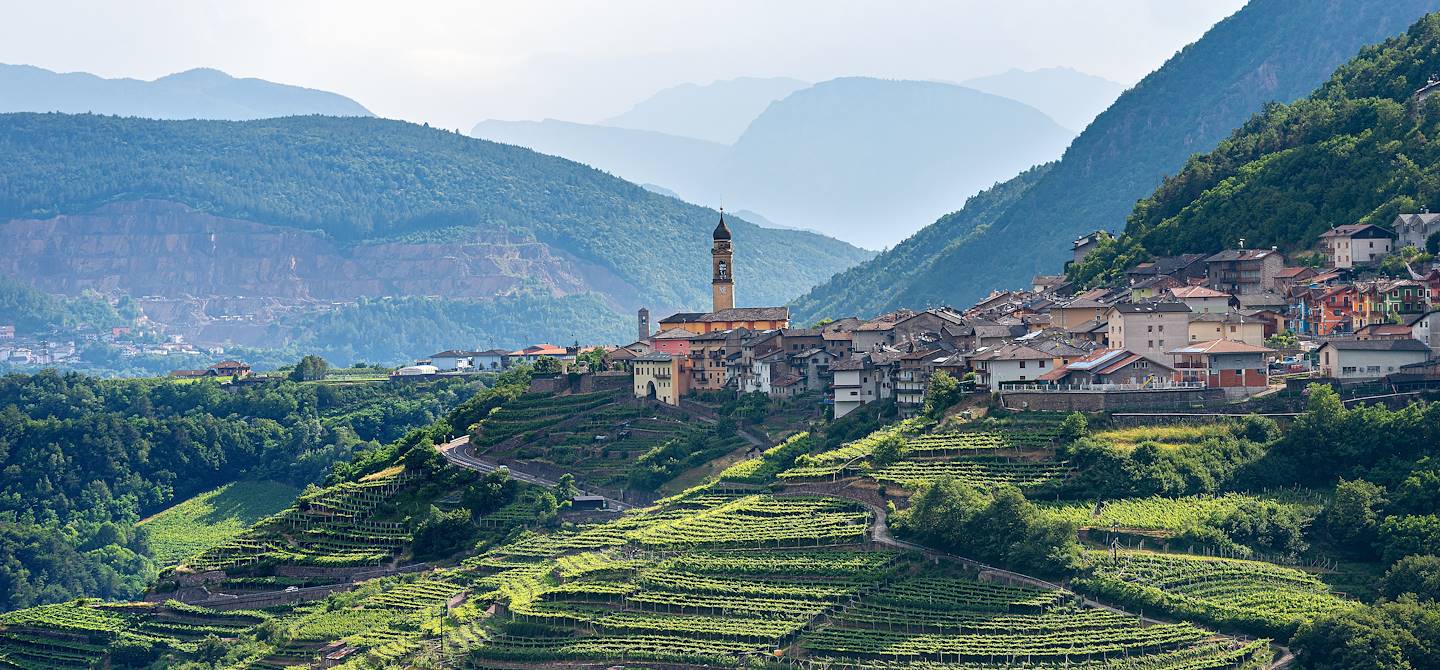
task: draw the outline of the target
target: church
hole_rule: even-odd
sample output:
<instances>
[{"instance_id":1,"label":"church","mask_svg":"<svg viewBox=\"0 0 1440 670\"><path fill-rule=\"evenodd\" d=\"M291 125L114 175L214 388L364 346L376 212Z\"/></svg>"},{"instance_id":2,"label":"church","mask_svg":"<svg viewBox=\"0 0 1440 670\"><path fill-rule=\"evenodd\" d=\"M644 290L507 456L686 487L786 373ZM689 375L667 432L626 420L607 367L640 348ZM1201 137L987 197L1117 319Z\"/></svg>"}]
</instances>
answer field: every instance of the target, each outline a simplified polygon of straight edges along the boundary
<instances>
[{"instance_id":1,"label":"church","mask_svg":"<svg viewBox=\"0 0 1440 670\"><path fill-rule=\"evenodd\" d=\"M635 396L674 405L691 389L715 390L729 385L731 377L727 362L739 355L738 343L754 332L789 328L789 312L787 307L736 307L736 283L731 232L725 222L722 209L719 222L712 233L711 260L712 309L708 312L682 312L660 319L658 333L649 333L648 311L641 309L639 313L640 338L652 349L632 361L632 379Z\"/></svg>"},{"instance_id":2,"label":"church","mask_svg":"<svg viewBox=\"0 0 1440 670\"><path fill-rule=\"evenodd\" d=\"M736 297L736 282L734 273L732 235L724 219L724 213L722 208L719 221L712 234L711 262L712 286L712 310L708 312L680 312L659 320L660 332L678 328L697 334L741 328L752 331L789 328L789 312L787 307L735 307Z\"/></svg>"}]
</instances>

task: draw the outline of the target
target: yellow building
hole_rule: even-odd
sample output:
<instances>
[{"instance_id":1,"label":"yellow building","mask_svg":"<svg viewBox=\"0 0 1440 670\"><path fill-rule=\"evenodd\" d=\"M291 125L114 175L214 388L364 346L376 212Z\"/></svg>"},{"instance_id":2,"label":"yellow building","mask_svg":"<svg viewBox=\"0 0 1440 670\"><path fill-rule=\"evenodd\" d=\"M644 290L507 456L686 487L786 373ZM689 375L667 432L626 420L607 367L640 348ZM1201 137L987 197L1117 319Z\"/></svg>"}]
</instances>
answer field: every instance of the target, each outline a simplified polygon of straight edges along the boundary
<instances>
[{"instance_id":1,"label":"yellow building","mask_svg":"<svg viewBox=\"0 0 1440 670\"><path fill-rule=\"evenodd\" d=\"M634 397L657 400L673 406L678 404L680 399L689 389L688 377L683 365L683 359L658 352L652 352L635 357L632 362Z\"/></svg>"},{"instance_id":2,"label":"yellow building","mask_svg":"<svg viewBox=\"0 0 1440 670\"><path fill-rule=\"evenodd\" d=\"M1201 342L1217 340L1237 341L1256 347L1264 347L1266 322L1252 317L1247 317L1233 313L1200 313L1191 315L1188 332L1190 342Z\"/></svg>"}]
</instances>

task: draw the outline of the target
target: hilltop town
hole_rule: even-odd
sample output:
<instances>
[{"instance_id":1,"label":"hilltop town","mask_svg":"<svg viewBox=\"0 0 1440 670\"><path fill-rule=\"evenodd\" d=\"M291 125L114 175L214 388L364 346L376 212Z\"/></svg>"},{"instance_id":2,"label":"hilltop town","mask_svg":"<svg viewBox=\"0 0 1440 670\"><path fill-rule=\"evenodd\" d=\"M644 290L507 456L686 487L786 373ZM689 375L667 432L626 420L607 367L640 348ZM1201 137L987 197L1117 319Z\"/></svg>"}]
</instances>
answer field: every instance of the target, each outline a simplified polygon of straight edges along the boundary
<instances>
[{"instance_id":1,"label":"hilltop town","mask_svg":"<svg viewBox=\"0 0 1440 670\"><path fill-rule=\"evenodd\" d=\"M1010 408L1087 411L1220 406L1319 381L1349 392L1394 392L1440 387L1440 263L1421 249L1440 229L1440 214L1417 213L1397 216L1392 230L1372 225L1339 226L1318 238L1304 265L1290 263L1279 250L1236 248L1215 253L1153 258L1126 268L1120 280L1102 286L1078 287L1062 271L1082 262L1107 234L1100 231L1074 240L1072 261L1057 274L1035 276L1031 286L994 292L972 305L841 317L805 325L791 324L788 307L734 307L744 279L733 275L735 249L722 214L711 239L712 306L709 312L680 312L652 321L648 309L638 311L636 341L623 345L561 347L543 343L520 350L443 350L395 372L400 376L492 371L553 357L558 371L601 375L612 380L624 374L635 397L672 405L701 393L762 394L772 399L811 398L838 419L869 403L893 401L901 418L916 415L938 373L960 382L966 391L995 394Z\"/></svg>"}]
</instances>

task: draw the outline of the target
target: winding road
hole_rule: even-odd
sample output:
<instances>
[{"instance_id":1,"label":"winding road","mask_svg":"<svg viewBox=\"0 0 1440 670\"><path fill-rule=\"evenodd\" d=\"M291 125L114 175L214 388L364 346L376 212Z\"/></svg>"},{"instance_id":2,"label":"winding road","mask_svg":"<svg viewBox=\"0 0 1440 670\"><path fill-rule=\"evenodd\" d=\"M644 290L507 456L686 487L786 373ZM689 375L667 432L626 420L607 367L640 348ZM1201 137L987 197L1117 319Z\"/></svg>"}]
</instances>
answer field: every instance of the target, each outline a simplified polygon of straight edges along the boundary
<instances>
[{"instance_id":1,"label":"winding road","mask_svg":"<svg viewBox=\"0 0 1440 670\"><path fill-rule=\"evenodd\" d=\"M549 488L555 487L557 482L529 473L518 470L514 468L480 456L466 435L437 446L438 450L446 459L452 465L485 474L503 467L507 468L511 477L519 481ZM622 511L632 509L633 505L613 498L601 496L609 509ZM580 495L595 495L585 491L577 487Z\"/></svg>"}]
</instances>

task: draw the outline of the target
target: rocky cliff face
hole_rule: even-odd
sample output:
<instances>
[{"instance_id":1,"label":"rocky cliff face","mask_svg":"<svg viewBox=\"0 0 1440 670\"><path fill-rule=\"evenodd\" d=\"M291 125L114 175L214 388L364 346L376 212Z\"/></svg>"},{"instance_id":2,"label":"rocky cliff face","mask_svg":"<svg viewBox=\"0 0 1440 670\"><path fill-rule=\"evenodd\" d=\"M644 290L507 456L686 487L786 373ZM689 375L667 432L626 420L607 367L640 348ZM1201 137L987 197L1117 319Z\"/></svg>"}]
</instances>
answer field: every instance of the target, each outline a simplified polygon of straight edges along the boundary
<instances>
[{"instance_id":1,"label":"rocky cliff face","mask_svg":"<svg viewBox=\"0 0 1440 670\"><path fill-rule=\"evenodd\" d=\"M389 296L439 296L458 299L484 299L511 292L523 283L538 284L557 296L592 290L608 295L618 309L635 308L638 289L610 271L532 239L511 233L475 230L467 237L445 242L389 242L344 246L319 233L213 216L172 202L145 200L110 204L84 215L64 215L42 220L17 219L0 223L0 272L25 278L42 290L70 295L86 289L172 299L278 299L283 302L334 302Z\"/></svg>"}]
</instances>

